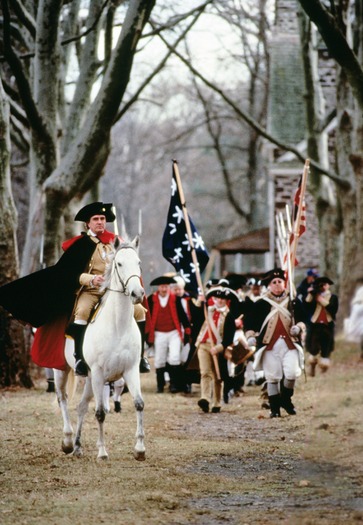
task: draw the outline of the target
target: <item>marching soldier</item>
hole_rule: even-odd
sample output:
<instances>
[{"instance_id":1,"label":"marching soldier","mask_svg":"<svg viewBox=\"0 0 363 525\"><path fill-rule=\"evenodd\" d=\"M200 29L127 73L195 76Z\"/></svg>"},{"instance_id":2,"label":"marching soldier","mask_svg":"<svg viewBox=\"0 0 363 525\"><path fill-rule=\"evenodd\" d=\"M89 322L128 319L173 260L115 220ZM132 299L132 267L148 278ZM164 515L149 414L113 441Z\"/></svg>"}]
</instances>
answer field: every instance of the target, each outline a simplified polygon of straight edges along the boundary
<instances>
[{"instance_id":1,"label":"marching soldier","mask_svg":"<svg viewBox=\"0 0 363 525\"><path fill-rule=\"evenodd\" d=\"M309 315L310 320L308 324L305 344L306 350L310 353L309 360L310 368L309 372L312 377L315 375L315 369L318 362L322 372L326 372L330 365L330 356L334 348L334 340L335 320L338 309L338 297L330 292L330 287L333 283L328 277L324 276L316 279L314 283L309 289L308 293L305 299Z\"/></svg>"},{"instance_id":2,"label":"marching soldier","mask_svg":"<svg viewBox=\"0 0 363 525\"><path fill-rule=\"evenodd\" d=\"M227 365L227 361L224 356L224 352L233 342L235 330L235 319L226 303L233 297L234 292L228 288L222 287L217 287L206 293L206 299L214 298L213 305L208 306L208 317L210 332L208 328L207 322L205 321L198 336L196 344L200 368L201 378L200 382L201 392L201 396L197 404L204 412L209 413L210 403L212 401L212 413L219 413L221 409L222 381L218 379L213 360L213 356L217 357L222 380L229 381L229 374Z\"/></svg>"},{"instance_id":3,"label":"marching soldier","mask_svg":"<svg viewBox=\"0 0 363 525\"><path fill-rule=\"evenodd\" d=\"M267 293L254 304L252 315L247 314L245 318L245 328L249 346L256 346L254 365L254 370L263 370L267 384L267 390L271 411L270 418L280 417L280 407L284 408L288 414L293 415L297 413L291 400L296 380L301 374L304 364L304 356L300 341L301 334L305 327L305 314L301 302L296 300L291 301L286 291L285 275L283 269L277 268L268 272L262 280L262 284L268 287Z\"/></svg>"}]
</instances>

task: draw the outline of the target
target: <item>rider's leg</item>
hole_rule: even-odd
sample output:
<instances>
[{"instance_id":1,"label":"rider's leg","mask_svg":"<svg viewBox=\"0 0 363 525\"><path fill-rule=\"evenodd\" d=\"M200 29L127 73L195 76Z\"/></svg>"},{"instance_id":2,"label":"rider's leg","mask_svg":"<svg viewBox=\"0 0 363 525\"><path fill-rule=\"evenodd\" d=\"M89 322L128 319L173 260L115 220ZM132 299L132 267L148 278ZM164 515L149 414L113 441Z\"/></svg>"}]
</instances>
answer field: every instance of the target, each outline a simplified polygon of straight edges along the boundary
<instances>
[{"instance_id":1,"label":"rider's leg","mask_svg":"<svg viewBox=\"0 0 363 525\"><path fill-rule=\"evenodd\" d=\"M145 341L145 328L146 324L145 315L145 308L141 305L134 305L134 316L140 331L141 335L141 354L140 363L139 367L140 373L146 373L150 372L151 368L149 363L147 359L144 355Z\"/></svg>"},{"instance_id":2,"label":"rider's leg","mask_svg":"<svg viewBox=\"0 0 363 525\"><path fill-rule=\"evenodd\" d=\"M74 355L76 361L75 370L76 375L84 376L88 376L88 367L83 356L83 343L85 331L92 311L99 300L99 294L91 291L85 291L80 293L77 299L74 310L74 318L73 323L70 324L67 329L67 334L71 336L74 340L74 344L75 348Z\"/></svg>"}]
</instances>

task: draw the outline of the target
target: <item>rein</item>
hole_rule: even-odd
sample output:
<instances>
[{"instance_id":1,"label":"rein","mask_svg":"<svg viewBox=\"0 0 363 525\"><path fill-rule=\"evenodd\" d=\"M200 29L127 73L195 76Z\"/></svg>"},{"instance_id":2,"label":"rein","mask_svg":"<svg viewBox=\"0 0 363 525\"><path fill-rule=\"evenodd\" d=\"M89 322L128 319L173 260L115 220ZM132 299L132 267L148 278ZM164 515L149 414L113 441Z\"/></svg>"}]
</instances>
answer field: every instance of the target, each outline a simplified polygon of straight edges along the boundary
<instances>
[{"instance_id":1,"label":"rein","mask_svg":"<svg viewBox=\"0 0 363 525\"><path fill-rule=\"evenodd\" d=\"M117 265L114 265L115 261L113 261L114 268L116 272L117 276L122 287L121 291L117 289L112 289L108 287L105 289L107 290L124 294L125 296L129 296L130 294L129 290L127 288L129 281L134 277L138 278L141 284L141 278L138 274L133 274L128 277L126 281L123 280L119 273ZM122 249L129 248L130 247L126 247Z\"/></svg>"}]
</instances>

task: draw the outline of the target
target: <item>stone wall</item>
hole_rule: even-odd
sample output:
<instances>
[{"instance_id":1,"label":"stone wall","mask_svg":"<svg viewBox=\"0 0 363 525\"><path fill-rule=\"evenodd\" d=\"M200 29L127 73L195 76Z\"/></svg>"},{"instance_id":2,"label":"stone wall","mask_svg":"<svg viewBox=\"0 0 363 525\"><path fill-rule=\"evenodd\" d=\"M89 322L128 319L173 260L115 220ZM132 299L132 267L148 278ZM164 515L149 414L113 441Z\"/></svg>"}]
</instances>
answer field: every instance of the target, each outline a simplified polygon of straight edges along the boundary
<instances>
[{"instance_id":1,"label":"stone wall","mask_svg":"<svg viewBox=\"0 0 363 525\"><path fill-rule=\"evenodd\" d=\"M314 200L311 194L307 190L305 199L306 205L306 230L299 240L296 255L298 265L295 270L296 276L303 276L308 268L313 267L318 267L320 254L319 243L318 222L316 217ZM290 216L293 214L294 200L294 196L298 186L302 171L297 171L295 167L290 170L288 169L281 170L277 169L271 171L270 176L272 177L273 191L274 215L282 213L285 223L287 222L286 215L286 204L289 208ZM279 264L278 252L276 247L275 252L276 263ZM276 239L276 224L274 224L275 237ZM271 218L271 224L273 219Z\"/></svg>"}]
</instances>

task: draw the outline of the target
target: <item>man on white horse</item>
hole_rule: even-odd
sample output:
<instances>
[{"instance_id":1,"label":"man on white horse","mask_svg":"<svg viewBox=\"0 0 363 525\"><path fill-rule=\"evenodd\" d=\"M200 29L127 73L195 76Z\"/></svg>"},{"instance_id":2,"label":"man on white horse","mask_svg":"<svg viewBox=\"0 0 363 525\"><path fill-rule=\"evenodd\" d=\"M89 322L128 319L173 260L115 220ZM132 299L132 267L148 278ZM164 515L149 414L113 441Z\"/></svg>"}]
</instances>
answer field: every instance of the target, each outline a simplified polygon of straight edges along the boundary
<instances>
[{"instance_id":1,"label":"man on white horse","mask_svg":"<svg viewBox=\"0 0 363 525\"><path fill-rule=\"evenodd\" d=\"M115 218L111 203L95 202L85 206L77 214L74 220L85 222L88 231L63 243L62 247L65 252L58 262L54 265L7 284L0 288L0 304L17 319L42 329L36 331L32 351L32 359L40 366L63 369L64 357L58 357L64 346L64 331L68 324L67 332L75 341L76 374L87 376L88 368L82 357L82 344L85 331L92 309L99 300L100 296L99 288L103 281L103 275L115 234L106 230L106 222L113 222ZM135 305L135 317L144 341L145 319L145 308L141 305ZM142 346L140 372L148 372L151 367L144 355ZM73 322L68 325L70 316Z\"/></svg>"},{"instance_id":2,"label":"man on white horse","mask_svg":"<svg viewBox=\"0 0 363 525\"><path fill-rule=\"evenodd\" d=\"M103 275L112 249L111 243L116 235L106 229L106 222L114 222L115 216L112 210L112 203L95 202L85 206L75 215L75 221L80 221L85 223L87 230L87 235L95 246L87 266L79 276L79 288L73 311L73 322L67 327L67 334L74 339L75 351L75 371L78 376L88 376L88 367L84 360L82 349L84 334L89 320L93 310L99 301L101 296L100 288L104 281ZM145 333L145 308L140 304L134 306L134 315L142 335ZM150 366L147 360L143 355L143 347L140 365L140 372L149 372ZM62 246L65 250L81 237L77 236L67 241ZM142 336L142 345L145 340Z\"/></svg>"}]
</instances>

